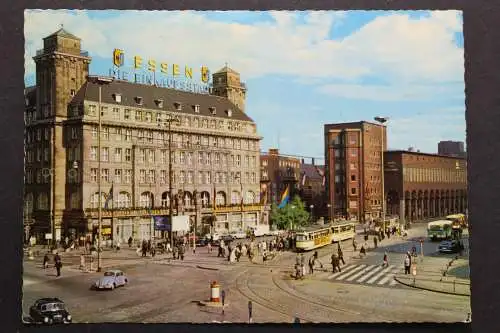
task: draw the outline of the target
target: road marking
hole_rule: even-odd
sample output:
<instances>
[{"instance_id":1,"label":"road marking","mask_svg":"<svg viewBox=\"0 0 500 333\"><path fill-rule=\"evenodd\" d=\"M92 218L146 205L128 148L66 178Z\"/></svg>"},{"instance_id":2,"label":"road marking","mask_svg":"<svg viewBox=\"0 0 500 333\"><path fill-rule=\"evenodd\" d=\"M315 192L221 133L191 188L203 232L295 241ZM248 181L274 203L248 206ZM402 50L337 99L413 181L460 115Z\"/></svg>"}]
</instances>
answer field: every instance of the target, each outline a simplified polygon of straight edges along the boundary
<instances>
[{"instance_id":1,"label":"road marking","mask_svg":"<svg viewBox=\"0 0 500 333\"><path fill-rule=\"evenodd\" d=\"M32 279L24 277L23 280L23 287L25 286L29 286L35 284L40 282L37 280Z\"/></svg>"},{"instance_id":2,"label":"road marking","mask_svg":"<svg viewBox=\"0 0 500 333\"><path fill-rule=\"evenodd\" d=\"M372 284L377 280L383 275L391 270L393 267L390 266L388 267L380 272L380 273L376 275L366 282L368 284Z\"/></svg>"},{"instance_id":3,"label":"road marking","mask_svg":"<svg viewBox=\"0 0 500 333\"><path fill-rule=\"evenodd\" d=\"M341 280L345 279L345 278L353 273L362 269L367 265L362 264L357 267L349 272L346 273L339 276L338 276L336 280Z\"/></svg>"},{"instance_id":4,"label":"road marking","mask_svg":"<svg viewBox=\"0 0 500 333\"><path fill-rule=\"evenodd\" d=\"M357 280L357 282L362 282L364 281L377 272L383 268L383 266L379 266L369 272L364 276Z\"/></svg>"},{"instance_id":5,"label":"road marking","mask_svg":"<svg viewBox=\"0 0 500 333\"><path fill-rule=\"evenodd\" d=\"M346 279L346 281L350 281L349 282L357 278L368 271L369 271L375 267L377 266L367 266L366 268L361 270L357 273L353 275Z\"/></svg>"},{"instance_id":6,"label":"road marking","mask_svg":"<svg viewBox=\"0 0 500 333\"><path fill-rule=\"evenodd\" d=\"M344 273L358 266L356 265L349 265L345 267L344 267L342 272L338 272L334 273L328 277L328 279L332 279L339 275Z\"/></svg>"},{"instance_id":7,"label":"road marking","mask_svg":"<svg viewBox=\"0 0 500 333\"><path fill-rule=\"evenodd\" d=\"M393 279L390 281L389 286L393 286L397 284L397 282L394 278L393 276Z\"/></svg>"},{"instance_id":8,"label":"road marking","mask_svg":"<svg viewBox=\"0 0 500 333\"><path fill-rule=\"evenodd\" d=\"M378 282L378 283L376 284L381 285L386 283L392 278L394 277L390 275L386 275L383 279Z\"/></svg>"}]
</instances>

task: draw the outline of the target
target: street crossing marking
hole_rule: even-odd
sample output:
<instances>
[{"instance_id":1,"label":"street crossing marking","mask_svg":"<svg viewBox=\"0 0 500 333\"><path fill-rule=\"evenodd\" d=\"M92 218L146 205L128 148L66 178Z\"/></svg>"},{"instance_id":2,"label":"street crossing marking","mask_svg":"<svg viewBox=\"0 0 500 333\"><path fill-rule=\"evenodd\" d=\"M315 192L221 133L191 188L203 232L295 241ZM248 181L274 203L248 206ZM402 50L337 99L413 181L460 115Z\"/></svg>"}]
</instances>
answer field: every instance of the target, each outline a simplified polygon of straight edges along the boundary
<instances>
[{"instance_id":1,"label":"street crossing marking","mask_svg":"<svg viewBox=\"0 0 500 333\"><path fill-rule=\"evenodd\" d=\"M344 279L351 274L359 270L363 269L366 265L362 264L363 265L359 265L355 268L346 273L341 275L336 278L336 280L342 280Z\"/></svg>"},{"instance_id":2,"label":"street crossing marking","mask_svg":"<svg viewBox=\"0 0 500 333\"><path fill-rule=\"evenodd\" d=\"M355 268L357 266L355 265L349 265L345 267L343 267L341 272L338 272L334 273L328 277L328 279L332 279L337 276L341 274L343 274L351 269Z\"/></svg>"},{"instance_id":3,"label":"street crossing marking","mask_svg":"<svg viewBox=\"0 0 500 333\"><path fill-rule=\"evenodd\" d=\"M378 266L378 267L372 270L365 275L356 281L358 282L362 282L369 278L371 276L376 273L384 267L382 266Z\"/></svg>"},{"instance_id":4,"label":"street crossing marking","mask_svg":"<svg viewBox=\"0 0 500 333\"><path fill-rule=\"evenodd\" d=\"M319 275L332 281L342 281L354 283L383 286L381 285L394 286L398 284L394 277L394 276L399 270L396 266L392 265L392 266L385 267L382 265L377 265L353 264L351 265L347 265L341 272L331 273L327 276L321 274Z\"/></svg>"}]
</instances>

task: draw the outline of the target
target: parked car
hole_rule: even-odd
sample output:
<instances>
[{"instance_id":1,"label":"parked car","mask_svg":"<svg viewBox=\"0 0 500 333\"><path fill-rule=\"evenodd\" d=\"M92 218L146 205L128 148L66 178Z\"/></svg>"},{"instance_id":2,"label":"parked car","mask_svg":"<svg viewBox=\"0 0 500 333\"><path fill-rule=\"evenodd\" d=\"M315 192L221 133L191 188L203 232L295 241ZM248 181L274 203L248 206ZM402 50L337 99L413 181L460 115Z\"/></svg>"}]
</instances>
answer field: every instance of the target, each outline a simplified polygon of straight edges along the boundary
<instances>
[{"instance_id":1,"label":"parked car","mask_svg":"<svg viewBox=\"0 0 500 333\"><path fill-rule=\"evenodd\" d=\"M281 235L284 231L280 230L271 230L265 234L267 235L265 236L277 236Z\"/></svg>"},{"instance_id":2,"label":"parked car","mask_svg":"<svg viewBox=\"0 0 500 333\"><path fill-rule=\"evenodd\" d=\"M230 233L230 236L234 238L232 239L244 239L248 236L247 235L245 232L241 231L234 231Z\"/></svg>"},{"instance_id":3,"label":"parked car","mask_svg":"<svg viewBox=\"0 0 500 333\"><path fill-rule=\"evenodd\" d=\"M455 240L447 240L441 242L438 247L438 251L442 253L456 253L460 251L460 243Z\"/></svg>"},{"instance_id":4,"label":"parked car","mask_svg":"<svg viewBox=\"0 0 500 333\"><path fill-rule=\"evenodd\" d=\"M124 273L120 270L107 270L104 274L100 279L96 281L93 287L98 290L103 289L107 289L112 290L117 287L124 286L128 283L128 279Z\"/></svg>"},{"instance_id":5,"label":"parked car","mask_svg":"<svg viewBox=\"0 0 500 333\"><path fill-rule=\"evenodd\" d=\"M29 313L31 320L35 323L39 323L48 325L57 324L67 324L72 322L72 318L67 310L63 301L57 298L41 298L36 301L30 308Z\"/></svg>"},{"instance_id":6,"label":"parked car","mask_svg":"<svg viewBox=\"0 0 500 333\"><path fill-rule=\"evenodd\" d=\"M208 245L209 241L210 240L204 239L197 239L196 242L196 246L198 247L202 247Z\"/></svg>"},{"instance_id":7,"label":"parked car","mask_svg":"<svg viewBox=\"0 0 500 333\"><path fill-rule=\"evenodd\" d=\"M236 239L231 235L230 234L228 235L221 236L221 238L219 238L225 242L223 243L227 243L226 244L233 241L234 240Z\"/></svg>"},{"instance_id":8,"label":"parked car","mask_svg":"<svg viewBox=\"0 0 500 333\"><path fill-rule=\"evenodd\" d=\"M221 240L219 239L223 236L217 233L209 234L211 233L209 233L205 235L205 239L210 240L216 241Z\"/></svg>"}]
</instances>

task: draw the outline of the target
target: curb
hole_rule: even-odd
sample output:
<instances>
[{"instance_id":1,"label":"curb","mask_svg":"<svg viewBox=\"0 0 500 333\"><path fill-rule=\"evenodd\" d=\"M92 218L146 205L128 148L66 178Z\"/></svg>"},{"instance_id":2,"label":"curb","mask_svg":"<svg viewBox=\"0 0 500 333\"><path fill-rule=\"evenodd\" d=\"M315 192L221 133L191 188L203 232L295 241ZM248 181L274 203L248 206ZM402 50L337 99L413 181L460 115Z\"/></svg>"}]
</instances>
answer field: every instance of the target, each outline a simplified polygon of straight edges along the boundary
<instances>
[{"instance_id":1,"label":"curb","mask_svg":"<svg viewBox=\"0 0 500 333\"><path fill-rule=\"evenodd\" d=\"M199 265L196 265L196 268L202 269L206 270L219 271L219 268L207 267Z\"/></svg>"},{"instance_id":2,"label":"curb","mask_svg":"<svg viewBox=\"0 0 500 333\"><path fill-rule=\"evenodd\" d=\"M415 289L419 289L428 291L435 292L443 294L453 295L469 297L471 296L470 294L456 293L443 291L429 288L416 286L410 283L402 282L400 278L394 277L395 280L399 283L404 285Z\"/></svg>"},{"instance_id":3,"label":"curb","mask_svg":"<svg viewBox=\"0 0 500 333\"><path fill-rule=\"evenodd\" d=\"M198 305L201 306L214 307L218 308L222 308L223 307L221 302L202 301L201 301L198 301ZM230 304L226 302L224 304L224 308Z\"/></svg>"}]
</instances>

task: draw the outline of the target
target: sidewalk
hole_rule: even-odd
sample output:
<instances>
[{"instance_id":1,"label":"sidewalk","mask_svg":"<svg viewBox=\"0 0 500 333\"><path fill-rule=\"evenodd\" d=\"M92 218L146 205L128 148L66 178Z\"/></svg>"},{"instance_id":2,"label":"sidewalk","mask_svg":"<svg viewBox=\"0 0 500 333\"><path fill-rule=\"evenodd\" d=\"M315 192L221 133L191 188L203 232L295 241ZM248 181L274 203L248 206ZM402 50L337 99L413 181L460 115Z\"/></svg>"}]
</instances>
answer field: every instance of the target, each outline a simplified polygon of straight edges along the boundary
<instances>
[{"instance_id":1,"label":"sidewalk","mask_svg":"<svg viewBox=\"0 0 500 333\"><path fill-rule=\"evenodd\" d=\"M452 275L454 268L467 268L470 260L464 259L453 260L451 266L447 266L453 258L440 258L427 256L429 257L419 258L415 259L416 267L416 275L414 275L412 270L410 275L405 275L403 270L395 276L395 280L410 287L432 291L449 294L465 296L470 296L470 278L464 278L469 275L458 274ZM461 275L464 277L458 277Z\"/></svg>"}]
</instances>

